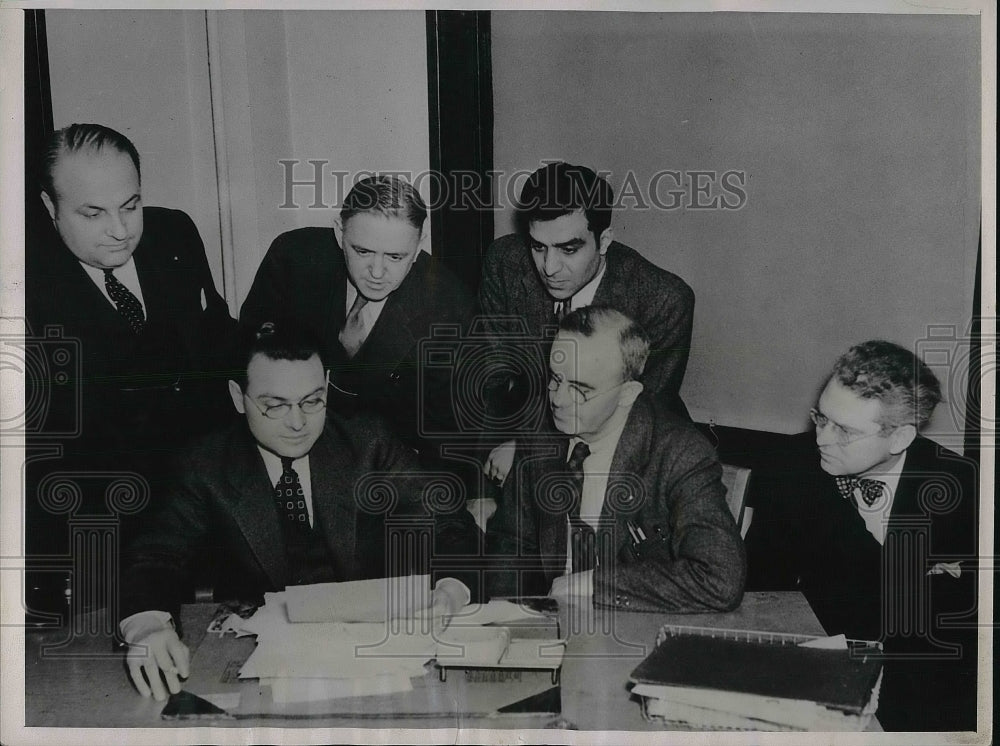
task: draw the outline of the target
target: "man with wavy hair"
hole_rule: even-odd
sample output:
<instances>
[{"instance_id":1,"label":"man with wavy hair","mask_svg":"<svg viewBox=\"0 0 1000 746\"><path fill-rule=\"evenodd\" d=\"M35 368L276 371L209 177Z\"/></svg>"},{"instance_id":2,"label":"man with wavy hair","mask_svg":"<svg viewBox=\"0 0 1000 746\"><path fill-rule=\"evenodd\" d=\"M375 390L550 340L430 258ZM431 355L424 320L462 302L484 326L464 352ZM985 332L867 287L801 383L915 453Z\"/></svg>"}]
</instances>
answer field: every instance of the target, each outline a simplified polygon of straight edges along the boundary
<instances>
[{"instance_id":1,"label":"man with wavy hair","mask_svg":"<svg viewBox=\"0 0 1000 746\"><path fill-rule=\"evenodd\" d=\"M886 657L878 717L885 730L972 730L976 724L976 613L977 481L975 464L921 436L941 398L940 386L932 371L911 352L891 342L872 340L853 347L838 359L811 415L816 434L797 437L781 468L754 474L755 512L747 539L749 570L748 588L755 590L798 590L804 593L826 631L853 638L882 640Z\"/></svg>"}]
</instances>

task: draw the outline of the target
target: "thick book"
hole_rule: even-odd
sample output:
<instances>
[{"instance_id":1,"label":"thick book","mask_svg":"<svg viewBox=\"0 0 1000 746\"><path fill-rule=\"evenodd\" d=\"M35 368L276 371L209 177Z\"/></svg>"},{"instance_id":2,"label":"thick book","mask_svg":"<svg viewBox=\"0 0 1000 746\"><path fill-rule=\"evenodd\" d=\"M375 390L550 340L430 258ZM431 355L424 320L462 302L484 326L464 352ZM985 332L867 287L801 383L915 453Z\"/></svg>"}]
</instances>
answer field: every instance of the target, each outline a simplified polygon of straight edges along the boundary
<instances>
[{"instance_id":1,"label":"thick book","mask_svg":"<svg viewBox=\"0 0 1000 746\"><path fill-rule=\"evenodd\" d=\"M693 725L751 729L758 722L762 728L826 729L837 730L864 727L876 707L881 670L880 649L876 643L854 642L845 649L824 649L799 646L808 636L677 627L668 626L661 632L659 645L632 673L633 693L643 698L644 713L670 721L683 721Z\"/></svg>"}]
</instances>

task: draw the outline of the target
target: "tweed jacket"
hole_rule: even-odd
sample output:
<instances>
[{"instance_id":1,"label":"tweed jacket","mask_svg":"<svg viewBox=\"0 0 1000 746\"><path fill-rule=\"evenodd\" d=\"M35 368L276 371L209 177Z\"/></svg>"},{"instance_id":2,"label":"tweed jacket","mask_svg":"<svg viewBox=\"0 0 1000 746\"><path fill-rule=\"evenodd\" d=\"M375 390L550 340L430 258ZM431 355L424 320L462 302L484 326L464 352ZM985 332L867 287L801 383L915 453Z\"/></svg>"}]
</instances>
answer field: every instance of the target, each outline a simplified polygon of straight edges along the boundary
<instances>
[{"instance_id":1,"label":"tweed jacket","mask_svg":"<svg viewBox=\"0 0 1000 746\"><path fill-rule=\"evenodd\" d=\"M695 298L692 290L681 278L652 264L633 249L613 241L607 250L605 274L597 289L593 303L617 309L640 323L651 341L650 355L641 379L646 391L663 399L669 408L685 416L687 412L679 395L690 351ZM528 247L518 234L511 234L494 240L486 253L477 309L486 319L492 333L502 346L533 344L538 355L537 368L544 376L548 370L548 349L546 343L554 334L553 300L539 278ZM490 394L499 410L519 407L523 402L515 401L537 387L520 380L497 382ZM513 316L521 319L520 331L500 319ZM516 354L506 354L507 360L517 360Z\"/></svg>"},{"instance_id":2,"label":"tweed jacket","mask_svg":"<svg viewBox=\"0 0 1000 746\"><path fill-rule=\"evenodd\" d=\"M693 427L666 410L662 402L643 393L635 401L613 456L601 520L611 531L610 546L594 573L594 604L638 611L683 612L731 610L740 604L745 578L745 557L742 542L726 503L721 467L710 445ZM493 596L517 593L546 593L552 580L566 570L568 504L554 505L551 491L546 489L553 476L565 470L569 442L566 436L554 435L518 442L517 455L497 511L487 526L487 550L496 567L489 588ZM643 530L649 542L639 558L627 551L631 543L627 520Z\"/></svg>"}]
</instances>

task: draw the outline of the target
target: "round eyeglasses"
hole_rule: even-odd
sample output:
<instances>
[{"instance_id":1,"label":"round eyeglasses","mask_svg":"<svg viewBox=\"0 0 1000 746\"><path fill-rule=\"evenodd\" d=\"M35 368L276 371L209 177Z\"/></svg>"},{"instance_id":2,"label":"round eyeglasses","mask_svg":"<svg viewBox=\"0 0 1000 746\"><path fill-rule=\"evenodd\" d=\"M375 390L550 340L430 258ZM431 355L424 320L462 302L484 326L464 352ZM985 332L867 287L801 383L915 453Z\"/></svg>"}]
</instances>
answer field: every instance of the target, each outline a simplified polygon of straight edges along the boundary
<instances>
[{"instance_id":1,"label":"round eyeglasses","mask_svg":"<svg viewBox=\"0 0 1000 746\"><path fill-rule=\"evenodd\" d=\"M586 389L579 384L574 382L568 382L563 378L554 373L550 373L547 388L549 392L555 393L565 381L571 400L577 404L583 404L593 400L603 394L621 387L629 381L623 381L610 387L601 390L593 389Z\"/></svg>"},{"instance_id":2,"label":"round eyeglasses","mask_svg":"<svg viewBox=\"0 0 1000 746\"><path fill-rule=\"evenodd\" d=\"M872 437L879 436L884 434L882 430L872 433L864 433L855 429L846 427L832 420L816 408L810 409L810 418L817 429L822 430L829 426L831 427L835 441L839 445L843 446L858 441Z\"/></svg>"},{"instance_id":3,"label":"round eyeglasses","mask_svg":"<svg viewBox=\"0 0 1000 746\"><path fill-rule=\"evenodd\" d=\"M323 411L326 406L326 401L323 397L317 396L311 396L295 403L288 402L267 406L263 406L255 399L244 394L245 397L254 403L262 415L270 419L283 419L291 412L293 407L297 407L306 415L316 414Z\"/></svg>"}]
</instances>

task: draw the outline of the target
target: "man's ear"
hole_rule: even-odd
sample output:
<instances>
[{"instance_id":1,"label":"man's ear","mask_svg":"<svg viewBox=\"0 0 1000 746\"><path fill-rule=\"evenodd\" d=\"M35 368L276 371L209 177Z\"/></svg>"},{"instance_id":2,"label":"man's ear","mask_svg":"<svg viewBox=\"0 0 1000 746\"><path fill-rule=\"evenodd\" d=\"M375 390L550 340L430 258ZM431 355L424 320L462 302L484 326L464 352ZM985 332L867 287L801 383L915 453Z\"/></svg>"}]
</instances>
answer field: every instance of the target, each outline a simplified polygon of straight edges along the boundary
<instances>
[{"instance_id":1,"label":"man's ear","mask_svg":"<svg viewBox=\"0 0 1000 746\"><path fill-rule=\"evenodd\" d=\"M610 226L601 233L598 250L601 255L605 255L611 242L614 240L614 234L613 230Z\"/></svg>"},{"instance_id":2,"label":"man's ear","mask_svg":"<svg viewBox=\"0 0 1000 746\"><path fill-rule=\"evenodd\" d=\"M418 244L418 256L420 251L430 251L430 240L431 236L430 223L430 219L425 219L424 223L421 229Z\"/></svg>"},{"instance_id":3,"label":"man's ear","mask_svg":"<svg viewBox=\"0 0 1000 746\"><path fill-rule=\"evenodd\" d=\"M894 455L898 455L907 449L912 443L916 436L916 428L910 424L897 427L890 436L890 450Z\"/></svg>"},{"instance_id":4,"label":"man's ear","mask_svg":"<svg viewBox=\"0 0 1000 746\"><path fill-rule=\"evenodd\" d=\"M40 197L51 219L55 221L56 215L56 207L53 201L47 192L41 190Z\"/></svg>"},{"instance_id":5,"label":"man's ear","mask_svg":"<svg viewBox=\"0 0 1000 746\"><path fill-rule=\"evenodd\" d=\"M343 250L343 224L340 218L336 217L333 221L333 228L338 246Z\"/></svg>"},{"instance_id":6,"label":"man's ear","mask_svg":"<svg viewBox=\"0 0 1000 746\"><path fill-rule=\"evenodd\" d=\"M638 396L644 389L643 383L635 380L631 380L622 385L619 397L619 406L631 406L635 401Z\"/></svg>"},{"instance_id":7,"label":"man's ear","mask_svg":"<svg viewBox=\"0 0 1000 746\"><path fill-rule=\"evenodd\" d=\"M245 414L245 406L243 398L243 391L237 382L233 380L229 380L228 383L229 392L235 409L241 414Z\"/></svg>"}]
</instances>

